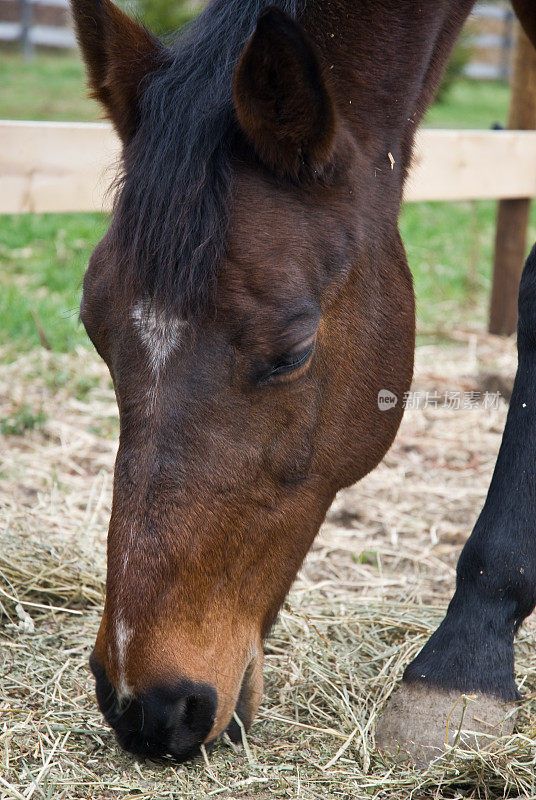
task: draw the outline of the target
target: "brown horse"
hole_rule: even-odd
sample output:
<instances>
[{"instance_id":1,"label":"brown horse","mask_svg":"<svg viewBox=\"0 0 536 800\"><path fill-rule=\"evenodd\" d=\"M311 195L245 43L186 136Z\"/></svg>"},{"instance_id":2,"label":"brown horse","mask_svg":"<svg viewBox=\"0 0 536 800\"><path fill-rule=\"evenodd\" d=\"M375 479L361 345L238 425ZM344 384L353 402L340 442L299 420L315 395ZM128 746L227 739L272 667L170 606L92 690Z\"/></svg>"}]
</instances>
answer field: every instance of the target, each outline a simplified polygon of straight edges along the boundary
<instances>
[{"instance_id":1,"label":"brown horse","mask_svg":"<svg viewBox=\"0 0 536 800\"><path fill-rule=\"evenodd\" d=\"M93 254L85 277L81 316L91 340L111 371L120 412L120 434L109 535L106 605L91 662L100 706L122 745L133 753L187 758L224 731L236 738L235 711L247 727L254 718L262 693L263 641L338 489L360 479L378 464L392 442L401 419L401 404L380 412L377 396L384 388L401 398L412 382L415 298L397 222L416 127L434 95L446 60L474 0L280 0L272 7L263 0L214 0L173 46L165 47L107 0L71 0L93 94L101 101L123 141L123 170L110 229ZM482 690L490 698L513 697L513 673L499 679L476 660L465 672L457 666L467 651L458 650L448 670L432 667L410 678L440 696L448 690ZM515 6L530 35L536 39L536 17L531 0L516 0ZM490 643L471 631L468 619L460 625L478 656Z\"/></svg>"}]
</instances>

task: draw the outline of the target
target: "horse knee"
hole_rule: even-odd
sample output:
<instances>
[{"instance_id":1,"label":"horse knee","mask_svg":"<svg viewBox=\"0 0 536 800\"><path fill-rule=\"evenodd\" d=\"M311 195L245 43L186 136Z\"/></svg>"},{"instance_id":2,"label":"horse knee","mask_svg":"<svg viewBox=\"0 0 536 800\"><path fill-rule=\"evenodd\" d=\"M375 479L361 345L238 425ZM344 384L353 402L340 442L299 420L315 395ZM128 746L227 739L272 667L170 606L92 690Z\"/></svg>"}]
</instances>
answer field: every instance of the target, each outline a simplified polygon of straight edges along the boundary
<instances>
[{"instance_id":1,"label":"horse knee","mask_svg":"<svg viewBox=\"0 0 536 800\"><path fill-rule=\"evenodd\" d=\"M513 624L516 631L524 618L532 612L536 602L536 555L534 551L534 538L529 531L514 542L508 534L508 520L496 519L496 528L491 535L479 537L479 522L473 534L467 542L458 561L457 572L457 585L461 588L466 587L490 604L501 606L502 610L500 614L506 625Z\"/></svg>"}]
</instances>

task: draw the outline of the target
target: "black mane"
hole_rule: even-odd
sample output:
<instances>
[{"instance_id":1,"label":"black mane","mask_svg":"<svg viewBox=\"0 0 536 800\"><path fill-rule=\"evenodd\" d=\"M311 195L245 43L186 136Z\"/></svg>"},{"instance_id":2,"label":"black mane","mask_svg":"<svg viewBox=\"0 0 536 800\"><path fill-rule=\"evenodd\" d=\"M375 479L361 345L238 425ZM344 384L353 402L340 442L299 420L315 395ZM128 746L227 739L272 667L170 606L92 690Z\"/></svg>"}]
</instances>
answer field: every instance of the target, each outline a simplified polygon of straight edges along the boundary
<instances>
[{"instance_id":1,"label":"black mane","mask_svg":"<svg viewBox=\"0 0 536 800\"><path fill-rule=\"evenodd\" d=\"M262 10L270 5L276 5L295 17L299 0L222 0L214 0L180 36L169 54L170 63L152 76L142 99L139 128L125 150L124 171L116 198L112 230L123 278L163 304L163 309L171 309L191 318L205 308L215 289L216 271L224 250L229 215L230 163L235 124L232 102L232 79L235 66Z\"/></svg>"}]
</instances>

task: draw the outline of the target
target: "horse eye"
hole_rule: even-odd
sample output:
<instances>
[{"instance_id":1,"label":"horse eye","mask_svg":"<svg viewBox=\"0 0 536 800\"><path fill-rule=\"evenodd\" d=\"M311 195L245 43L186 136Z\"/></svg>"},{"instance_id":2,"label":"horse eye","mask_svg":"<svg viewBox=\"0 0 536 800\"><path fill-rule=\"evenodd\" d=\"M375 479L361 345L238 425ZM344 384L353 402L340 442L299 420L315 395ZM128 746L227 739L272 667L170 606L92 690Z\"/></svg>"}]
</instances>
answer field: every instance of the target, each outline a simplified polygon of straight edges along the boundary
<instances>
[{"instance_id":1,"label":"horse eye","mask_svg":"<svg viewBox=\"0 0 536 800\"><path fill-rule=\"evenodd\" d=\"M314 340L304 348L281 356L274 360L270 366L269 370L262 375L260 381L262 384L266 381L297 370L308 362L312 355L315 344Z\"/></svg>"}]
</instances>

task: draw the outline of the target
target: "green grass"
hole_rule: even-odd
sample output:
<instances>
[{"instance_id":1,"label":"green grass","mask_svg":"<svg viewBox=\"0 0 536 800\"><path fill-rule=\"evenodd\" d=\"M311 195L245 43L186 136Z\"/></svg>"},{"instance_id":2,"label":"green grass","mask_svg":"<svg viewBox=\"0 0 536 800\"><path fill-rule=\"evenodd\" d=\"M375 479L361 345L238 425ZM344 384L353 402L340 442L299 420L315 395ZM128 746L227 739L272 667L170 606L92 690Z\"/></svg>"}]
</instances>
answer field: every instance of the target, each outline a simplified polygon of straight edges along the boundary
<instances>
[{"instance_id":1,"label":"green grass","mask_svg":"<svg viewBox=\"0 0 536 800\"><path fill-rule=\"evenodd\" d=\"M78 320L81 281L90 253L103 234L107 223L105 214L53 214L47 215L20 215L0 217L0 283L2 287L0 294L0 347L5 347L5 356L9 359L18 352L27 350L40 344L62 352L70 350L79 343L87 343L87 338Z\"/></svg>"},{"instance_id":2,"label":"green grass","mask_svg":"<svg viewBox=\"0 0 536 800\"><path fill-rule=\"evenodd\" d=\"M39 54L33 62L23 63L17 50L0 50L0 119L67 120L91 121L101 118L101 112L96 102L88 98L83 65L77 53L53 54ZM457 82L451 87L443 103L433 106L427 115L426 124L433 127L490 128L496 121L505 125L509 95L509 88L503 83L467 81Z\"/></svg>"},{"instance_id":3,"label":"green grass","mask_svg":"<svg viewBox=\"0 0 536 800\"><path fill-rule=\"evenodd\" d=\"M425 125L429 127L442 128L458 128L489 129L496 123L506 126L510 93L509 88L506 84L498 82L488 82L465 80L454 83L449 90L444 102L435 104L430 108L425 119Z\"/></svg>"},{"instance_id":4,"label":"green grass","mask_svg":"<svg viewBox=\"0 0 536 800\"><path fill-rule=\"evenodd\" d=\"M23 403L9 416L0 419L0 434L5 436L10 435L16 435L20 436L24 435L27 431L42 428L47 418L42 409L36 412L31 409L28 405Z\"/></svg>"},{"instance_id":5,"label":"green grass","mask_svg":"<svg viewBox=\"0 0 536 800\"><path fill-rule=\"evenodd\" d=\"M457 327L485 328L490 296L497 203L488 201L456 203L418 203L404 205L399 225L414 279L417 302L418 331L443 336L451 329ZM527 241L527 254L536 237L536 205L533 204Z\"/></svg>"},{"instance_id":6,"label":"green grass","mask_svg":"<svg viewBox=\"0 0 536 800\"><path fill-rule=\"evenodd\" d=\"M0 343L6 359L42 343L58 351L66 351L88 340L77 319L81 280L89 255L106 228L107 217L99 214L0 216ZM420 329L445 331L456 325L484 326L489 295L495 218L495 203L409 204L402 210L401 227L415 281ZM99 113L95 103L87 98L83 68L77 54L39 55L34 62L25 65L15 51L0 54L0 118L95 120ZM433 126L489 128L493 122L504 122L507 114L508 88L501 84L465 81L453 85L444 102L430 110L425 123ZM533 212L529 239L536 238L536 216Z\"/></svg>"},{"instance_id":7,"label":"green grass","mask_svg":"<svg viewBox=\"0 0 536 800\"><path fill-rule=\"evenodd\" d=\"M83 64L76 53L68 52L64 54L38 54L33 62L24 63L17 52L9 50L0 50L0 118L6 119L94 121L102 117L98 104L88 97Z\"/></svg>"}]
</instances>

